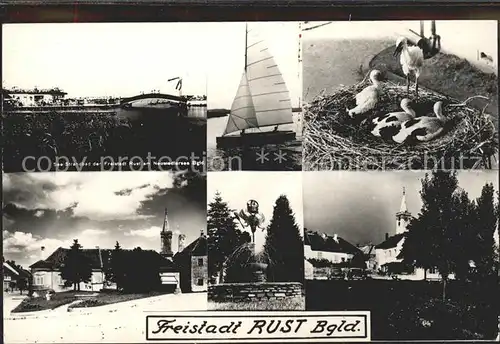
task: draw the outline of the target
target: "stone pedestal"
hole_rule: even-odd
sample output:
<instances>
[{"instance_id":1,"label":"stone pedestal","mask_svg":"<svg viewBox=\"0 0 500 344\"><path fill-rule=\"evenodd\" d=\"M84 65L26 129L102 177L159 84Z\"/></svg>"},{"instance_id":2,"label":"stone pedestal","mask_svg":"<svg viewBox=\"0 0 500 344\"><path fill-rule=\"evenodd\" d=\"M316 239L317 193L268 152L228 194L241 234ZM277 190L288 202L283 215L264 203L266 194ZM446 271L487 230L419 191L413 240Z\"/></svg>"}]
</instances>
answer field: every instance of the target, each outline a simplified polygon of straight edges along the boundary
<instances>
[{"instance_id":1,"label":"stone pedestal","mask_svg":"<svg viewBox=\"0 0 500 344\"><path fill-rule=\"evenodd\" d=\"M250 270L251 274L251 282L266 282L267 279L266 272L268 264L260 262L257 259L255 248L255 243L251 243L250 248L253 254L252 260L248 263L248 267L246 267Z\"/></svg>"},{"instance_id":2,"label":"stone pedestal","mask_svg":"<svg viewBox=\"0 0 500 344\"><path fill-rule=\"evenodd\" d=\"M267 277L266 272L267 268L267 264L263 263L253 262L255 263L249 263L248 267L251 272L252 280L251 282L255 282L262 283L267 281Z\"/></svg>"}]
</instances>

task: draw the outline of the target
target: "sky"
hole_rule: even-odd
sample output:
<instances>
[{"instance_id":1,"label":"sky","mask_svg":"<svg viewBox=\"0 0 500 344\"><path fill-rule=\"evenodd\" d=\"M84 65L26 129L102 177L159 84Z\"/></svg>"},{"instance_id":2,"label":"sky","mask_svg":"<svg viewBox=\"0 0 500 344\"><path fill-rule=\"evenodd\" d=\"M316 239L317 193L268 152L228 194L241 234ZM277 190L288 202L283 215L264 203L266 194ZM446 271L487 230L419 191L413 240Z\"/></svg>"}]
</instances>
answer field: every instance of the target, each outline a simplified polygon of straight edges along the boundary
<instances>
[{"instance_id":1,"label":"sky","mask_svg":"<svg viewBox=\"0 0 500 344\"><path fill-rule=\"evenodd\" d=\"M160 234L163 225L164 209L168 209L170 226L173 231L178 230L186 235L186 245L195 240L206 227L206 177L168 172L58 172L56 173L23 173L3 174L3 252L5 259L11 259L27 268L31 264L41 259L46 259L57 247L69 247L74 239L78 239L83 248L113 248L117 240L123 248L131 249L137 247L159 251L161 247Z\"/></svg>"},{"instance_id":2,"label":"sky","mask_svg":"<svg viewBox=\"0 0 500 344\"><path fill-rule=\"evenodd\" d=\"M377 244L383 241L385 234L394 235L396 230L396 221L395 214L400 210L403 186L405 187L408 210L415 216L419 214L422 204L419 192L421 188L421 179L425 173L420 171L390 171L358 172L350 171L348 172L305 172L303 177L304 209L304 227L316 231L332 234L336 234L354 244L371 242ZM459 186L469 193L469 198L474 199L480 196L483 185L488 182L493 183L495 190L499 190L498 185L498 171L459 171L458 176Z\"/></svg>"},{"instance_id":3,"label":"sky","mask_svg":"<svg viewBox=\"0 0 500 344\"><path fill-rule=\"evenodd\" d=\"M230 109L238 88L244 68L245 38L245 22L227 23L211 23L212 27L208 31L212 37L216 37L210 44L210 50L206 55L208 61L209 69L207 102L209 109L221 108ZM248 24L248 29L253 31L266 42L269 50L273 56L288 87L293 107L298 107L302 86L299 80L299 63L298 59L299 41L299 35L298 22L253 22Z\"/></svg>"},{"instance_id":4,"label":"sky","mask_svg":"<svg viewBox=\"0 0 500 344\"><path fill-rule=\"evenodd\" d=\"M217 191L219 191L224 201L227 202L229 207L238 212L242 209L246 209L246 204L248 200L253 199L259 203L259 211L264 215L265 219L264 227L268 226L272 217L275 202L280 195L286 195L290 203L291 208L294 213L296 222L301 232L303 227L302 184L302 173L292 172L255 172L239 171L237 172L210 172L208 175L207 190L208 204L213 200ZM265 232L261 230L257 229L255 235L256 251L262 248L265 241ZM243 230L249 231L248 229L244 229L239 226Z\"/></svg>"},{"instance_id":5,"label":"sky","mask_svg":"<svg viewBox=\"0 0 500 344\"><path fill-rule=\"evenodd\" d=\"M60 87L68 93L68 97L91 96L131 96L156 89L163 93L175 92L175 83L167 83L167 79L183 75L183 94L210 94L208 102L211 108L230 108L243 71L244 59L244 42L245 22L227 23L69 23L47 24L9 24L3 26L2 57L3 87L38 88ZM261 37L266 39L286 81L295 107L301 92L298 77L298 24L290 22L284 23L250 23L261 32Z\"/></svg>"},{"instance_id":6,"label":"sky","mask_svg":"<svg viewBox=\"0 0 500 344\"><path fill-rule=\"evenodd\" d=\"M39 24L8 24L2 26L2 63L3 77L2 84L8 88L14 86L22 88L47 88L58 87L69 93L67 97L94 96L132 96L153 90L177 95L175 88L175 82L167 83L168 78L183 77L183 94L206 95L207 73L205 54L214 38L208 39L205 27L210 24L195 23L72 23Z\"/></svg>"}]
</instances>

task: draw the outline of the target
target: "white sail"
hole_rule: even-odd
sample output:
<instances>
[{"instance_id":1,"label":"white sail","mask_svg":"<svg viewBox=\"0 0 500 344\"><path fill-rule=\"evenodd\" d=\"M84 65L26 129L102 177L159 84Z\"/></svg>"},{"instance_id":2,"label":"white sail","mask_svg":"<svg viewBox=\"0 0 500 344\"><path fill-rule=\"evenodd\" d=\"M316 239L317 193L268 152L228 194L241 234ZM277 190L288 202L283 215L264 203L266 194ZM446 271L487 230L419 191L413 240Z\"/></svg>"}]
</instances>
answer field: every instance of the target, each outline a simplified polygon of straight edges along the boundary
<instances>
[{"instance_id":1,"label":"white sail","mask_svg":"<svg viewBox=\"0 0 500 344\"><path fill-rule=\"evenodd\" d=\"M244 72L241 79L237 92L232 104L231 111L224 134L230 133L244 129L258 127L257 119L248 84L246 73Z\"/></svg>"},{"instance_id":2,"label":"white sail","mask_svg":"<svg viewBox=\"0 0 500 344\"><path fill-rule=\"evenodd\" d=\"M256 35L255 30L250 30L247 34L246 59L246 70L243 75L235 98L232 105L225 134L244 129L270 126L282 124L293 124L292 109L290 95L282 75L273 57L265 45L263 40Z\"/></svg>"}]
</instances>

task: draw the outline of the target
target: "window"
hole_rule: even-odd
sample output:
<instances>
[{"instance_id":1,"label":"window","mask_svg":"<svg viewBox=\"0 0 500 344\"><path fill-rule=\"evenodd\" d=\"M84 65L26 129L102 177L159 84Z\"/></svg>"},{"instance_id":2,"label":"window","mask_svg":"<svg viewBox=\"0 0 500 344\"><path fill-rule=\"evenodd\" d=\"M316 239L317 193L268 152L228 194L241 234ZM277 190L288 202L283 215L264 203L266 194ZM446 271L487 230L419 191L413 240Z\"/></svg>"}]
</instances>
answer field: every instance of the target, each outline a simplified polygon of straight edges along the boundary
<instances>
[{"instance_id":1,"label":"window","mask_svg":"<svg viewBox=\"0 0 500 344\"><path fill-rule=\"evenodd\" d=\"M43 285L44 283L44 281L43 276L35 276L35 285Z\"/></svg>"},{"instance_id":2,"label":"window","mask_svg":"<svg viewBox=\"0 0 500 344\"><path fill-rule=\"evenodd\" d=\"M203 266L204 265L204 261L203 258L198 258L198 266Z\"/></svg>"},{"instance_id":3,"label":"window","mask_svg":"<svg viewBox=\"0 0 500 344\"><path fill-rule=\"evenodd\" d=\"M197 280L197 286L203 286L204 284L204 280L205 279L201 278Z\"/></svg>"}]
</instances>

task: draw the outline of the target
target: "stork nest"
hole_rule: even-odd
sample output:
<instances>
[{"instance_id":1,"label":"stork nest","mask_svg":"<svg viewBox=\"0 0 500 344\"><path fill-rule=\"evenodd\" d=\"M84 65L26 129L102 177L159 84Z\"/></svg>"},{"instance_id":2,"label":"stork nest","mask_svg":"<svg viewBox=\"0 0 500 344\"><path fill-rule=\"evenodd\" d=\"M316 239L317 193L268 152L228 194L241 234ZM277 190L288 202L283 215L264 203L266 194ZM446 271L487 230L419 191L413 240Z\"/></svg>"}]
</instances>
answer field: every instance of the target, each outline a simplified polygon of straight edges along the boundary
<instances>
[{"instance_id":1,"label":"stork nest","mask_svg":"<svg viewBox=\"0 0 500 344\"><path fill-rule=\"evenodd\" d=\"M319 95L306 108L304 114L304 165L306 170L382 170L435 169L458 169L491 168L491 159L498 151L498 134L491 117L485 113L486 106L480 110L468 106L468 102L475 98L489 99L482 96L472 97L463 102L444 96L436 92L419 87L419 97L416 99L413 82L408 96L405 85L398 85L390 82L382 83L379 101L375 109L354 119L349 117L346 109L355 107L355 95L371 83L366 78L358 84L340 89L331 95ZM407 143L400 144L373 136L370 131L373 127L371 119L377 116L391 112L400 111L400 103L403 98L410 98L413 108L419 116L434 116L433 106L436 101L443 101L443 113L449 120L442 135L432 141Z\"/></svg>"}]
</instances>

